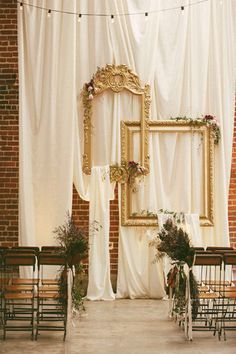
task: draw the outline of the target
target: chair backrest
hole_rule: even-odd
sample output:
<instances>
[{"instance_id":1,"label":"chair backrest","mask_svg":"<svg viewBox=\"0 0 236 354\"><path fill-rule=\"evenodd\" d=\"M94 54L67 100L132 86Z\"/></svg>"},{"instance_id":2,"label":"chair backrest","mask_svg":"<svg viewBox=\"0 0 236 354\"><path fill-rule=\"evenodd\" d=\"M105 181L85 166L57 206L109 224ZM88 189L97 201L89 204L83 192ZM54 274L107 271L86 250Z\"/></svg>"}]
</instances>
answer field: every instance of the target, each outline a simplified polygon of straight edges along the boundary
<instances>
[{"instance_id":1,"label":"chair backrest","mask_svg":"<svg viewBox=\"0 0 236 354\"><path fill-rule=\"evenodd\" d=\"M211 252L221 253L221 251L235 250L233 248L233 247L217 246L210 246L205 249L208 251L213 251Z\"/></svg>"},{"instance_id":2,"label":"chair backrest","mask_svg":"<svg viewBox=\"0 0 236 354\"><path fill-rule=\"evenodd\" d=\"M62 253L60 252L64 249L62 247L58 246L42 246L41 249L42 252L53 253Z\"/></svg>"},{"instance_id":3,"label":"chair backrest","mask_svg":"<svg viewBox=\"0 0 236 354\"><path fill-rule=\"evenodd\" d=\"M207 285L210 284L221 284L222 280L222 272L223 256L220 254L212 253L208 251L204 252L206 253L199 254L197 253L196 255L194 264L195 270L194 269L195 274L198 274L198 279L199 283Z\"/></svg>"},{"instance_id":4,"label":"chair backrest","mask_svg":"<svg viewBox=\"0 0 236 354\"><path fill-rule=\"evenodd\" d=\"M13 247L9 250L19 252L23 252L27 254L34 253L32 254L37 254L39 251L39 247L29 246L17 246Z\"/></svg>"},{"instance_id":5,"label":"chair backrest","mask_svg":"<svg viewBox=\"0 0 236 354\"><path fill-rule=\"evenodd\" d=\"M205 248L203 247L194 247L195 252L205 251Z\"/></svg>"},{"instance_id":6,"label":"chair backrest","mask_svg":"<svg viewBox=\"0 0 236 354\"><path fill-rule=\"evenodd\" d=\"M228 253L224 254L224 264L227 265L236 265L236 252L234 253L230 253L226 252Z\"/></svg>"},{"instance_id":7,"label":"chair backrest","mask_svg":"<svg viewBox=\"0 0 236 354\"><path fill-rule=\"evenodd\" d=\"M31 254L26 254L18 252L15 253L11 252L12 253L7 253L4 255L3 256L3 261L5 266L35 266L36 260L36 259L35 255Z\"/></svg>"},{"instance_id":8,"label":"chair backrest","mask_svg":"<svg viewBox=\"0 0 236 354\"><path fill-rule=\"evenodd\" d=\"M38 255L38 267L40 267L42 265L53 265L51 266L60 265L66 265L66 260L64 256L59 254L55 254L41 251Z\"/></svg>"},{"instance_id":9,"label":"chair backrest","mask_svg":"<svg viewBox=\"0 0 236 354\"><path fill-rule=\"evenodd\" d=\"M195 262L194 265L199 266L221 266L223 261L223 256L220 254L213 254L205 253L207 254L201 253L203 254L196 254Z\"/></svg>"}]
</instances>

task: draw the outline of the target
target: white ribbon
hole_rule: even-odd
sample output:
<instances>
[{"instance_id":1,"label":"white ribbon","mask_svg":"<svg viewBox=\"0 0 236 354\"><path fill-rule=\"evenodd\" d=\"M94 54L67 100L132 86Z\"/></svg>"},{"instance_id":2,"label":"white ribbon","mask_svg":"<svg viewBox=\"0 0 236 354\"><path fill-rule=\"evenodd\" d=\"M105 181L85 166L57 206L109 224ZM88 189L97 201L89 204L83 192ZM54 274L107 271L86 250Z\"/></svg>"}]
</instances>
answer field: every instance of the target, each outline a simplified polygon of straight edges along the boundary
<instances>
[{"instance_id":1,"label":"white ribbon","mask_svg":"<svg viewBox=\"0 0 236 354\"><path fill-rule=\"evenodd\" d=\"M70 267L67 272L67 311L67 319L66 328L67 338L70 338L71 334L72 316L73 318L72 313L73 310L72 305L72 293L73 281L74 265L72 270Z\"/></svg>"},{"instance_id":2,"label":"white ribbon","mask_svg":"<svg viewBox=\"0 0 236 354\"><path fill-rule=\"evenodd\" d=\"M191 341L192 341L193 338L192 333L192 313L191 298L190 279L190 272L192 269L193 268L189 268L187 264L185 264L184 269L184 270L186 277L186 287L185 294L186 300L185 319L185 334L187 339Z\"/></svg>"}]
</instances>

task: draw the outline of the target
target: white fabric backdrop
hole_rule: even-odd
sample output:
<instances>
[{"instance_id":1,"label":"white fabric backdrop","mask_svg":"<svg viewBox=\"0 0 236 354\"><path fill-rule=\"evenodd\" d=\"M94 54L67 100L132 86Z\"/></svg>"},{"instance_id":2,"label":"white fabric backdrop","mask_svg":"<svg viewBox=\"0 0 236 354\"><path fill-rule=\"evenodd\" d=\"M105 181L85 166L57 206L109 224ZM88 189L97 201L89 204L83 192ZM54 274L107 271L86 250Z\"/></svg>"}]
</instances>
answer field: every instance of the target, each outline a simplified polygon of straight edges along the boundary
<instances>
[{"instance_id":1,"label":"white fabric backdrop","mask_svg":"<svg viewBox=\"0 0 236 354\"><path fill-rule=\"evenodd\" d=\"M19 200L20 242L23 245L50 245L55 243L52 232L54 228L64 222L67 210L71 211L72 201L73 159L74 141L73 136L76 115L75 78L75 36L74 23L69 16L55 16L51 22L46 13L30 7L24 6L24 10L19 12L19 52L20 98L20 172ZM73 11L75 3L70 1L56 0L52 1L42 1L41 5ZM35 4L34 0L29 2Z\"/></svg>"},{"instance_id":2,"label":"white fabric backdrop","mask_svg":"<svg viewBox=\"0 0 236 354\"><path fill-rule=\"evenodd\" d=\"M109 18L83 17L80 25L73 16L53 13L50 20L45 12L25 6L19 14L20 119L20 238L22 244L49 244L53 243L52 230L64 220L66 210L71 210L73 176L80 195L85 199L89 200L88 179L82 175L81 160L83 149L83 123L80 94L84 82L88 82L98 66L102 67L109 63L126 64L139 75L142 82L150 84L152 101L151 108L151 120L167 119L173 116L187 116L194 117L204 114L215 114L220 122L222 137L220 144L216 149L215 166L215 228L204 228L203 236L206 244L228 244L227 206L232 144L234 99L234 71L233 34L231 0L225 0L221 6L220 1L210 0L181 11L175 10L149 14L147 23L144 19L144 15L116 17L113 25ZM120 95L116 95L110 103L108 97L104 98L95 118L97 122L101 141L105 141L104 134L113 138L101 148L106 149L105 158L94 157L96 163L103 164L120 162L119 123L121 119L134 119L139 112L136 103L120 105L121 99ZM111 13L142 12L182 5L182 1L169 0L129 1L116 2L98 1L45 1L41 5L50 8L88 13ZM121 242L134 232L128 228L121 228ZM150 185L150 190L155 190L154 185ZM155 173L152 179L154 184L156 179Z\"/></svg>"}]
</instances>

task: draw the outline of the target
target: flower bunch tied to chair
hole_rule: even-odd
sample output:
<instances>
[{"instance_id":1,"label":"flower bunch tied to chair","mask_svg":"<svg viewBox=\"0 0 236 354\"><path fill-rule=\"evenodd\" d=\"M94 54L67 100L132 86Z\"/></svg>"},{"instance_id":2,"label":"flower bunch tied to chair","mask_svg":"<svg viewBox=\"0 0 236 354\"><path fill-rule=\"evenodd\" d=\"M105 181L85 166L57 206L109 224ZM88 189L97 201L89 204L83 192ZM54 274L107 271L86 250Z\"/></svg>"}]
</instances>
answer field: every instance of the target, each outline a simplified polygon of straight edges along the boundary
<instances>
[{"instance_id":1,"label":"flower bunch tied to chair","mask_svg":"<svg viewBox=\"0 0 236 354\"><path fill-rule=\"evenodd\" d=\"M73 276L71 292L72 302L72 310L76 312L84 309L83 302L84 293L82 285L82 276L84 272L84 268L82 262L83 259L87 258L88 252L88 238L85 231L77 227L71 214L67 212L66 220L63 225L58 226L54 231L55 237L58 243L61 248L61 254L65 257L66 261L66 266L62 266L59 276L59 287L60 297L66 307L67 299L68 286L67 277L67 270L69 269Z\"/></svg>"},{"instance_id":2,"label":"flower bunch tied to chair","mask_svg":"<svg viewBox=\"0 0 236 354\"><path fill-rule=\"evenodd\" d=\"M167 295L173 294L173 300L172 315L180 316L185 312L186 302L186 296L187 276L184 269L186 265L189 272L190 293L192 302L192 315L195 319L198 309L198 293L197 282L192 271L195 255L195 250L192 246L188 235L180 225L174 223L172 219L168 218L161 229L158 233L156 238L152 242L152 246L156 247L156 259L159 260L165 256L168 256L171 260L172 267L171 268L167 275L166 289Z\"/></svg>"}]
</instances>

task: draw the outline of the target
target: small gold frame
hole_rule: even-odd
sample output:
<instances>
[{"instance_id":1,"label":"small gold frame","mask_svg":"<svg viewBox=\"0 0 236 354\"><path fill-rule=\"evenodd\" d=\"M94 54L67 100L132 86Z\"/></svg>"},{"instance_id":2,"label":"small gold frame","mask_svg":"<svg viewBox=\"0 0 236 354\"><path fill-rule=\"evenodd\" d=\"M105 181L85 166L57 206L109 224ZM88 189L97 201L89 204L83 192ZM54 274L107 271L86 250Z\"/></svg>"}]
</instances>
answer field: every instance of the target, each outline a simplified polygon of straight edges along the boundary
<instances>
[{"instance_id":1,"label":"small gold frame","mask_svg":"<svg viewBox=\"0 0 236 354\"><path fill-rule=\"evenodd\" d=\"M203 184L204 192L204 209L200 218L200 226L213 226L213 219L214 213L213 202L214 172L214 135L211 128L203 124L199 126L194 126L182 121L167 120L165 121L149 121L149 126L150 132L154 131L161 132L184 132L201 133L203 138L202 142L204 151L204 180ZM131 198L132 190L128 184L121 185L121 224L124 226L134 226L157 227L157 216L151 212L144 214L139 214L133 215L131 208ZM136 122L123 122L122 127L122 150L123 154L122 158L125 160L132 160L133 151L132 138L133 132L140 132L140 123Z\"/></svg>"},{"instance_id":2,"label":"small gold frame","mask_svg":"<svg viewBox=\"0 0 236 354\"><path fill-rule=\"evenodd\" d=\"M140 95L142 99L142 114L140 122L141 140L141 159L140 164L144 167L146 172L149 173L149 168L148 157L146 152L148 148L149 113L150 107L150 86L146 85L142 87L138 76L125 65L106 65L106 68L98 68L97 72L94 74L90 82L92 86L93 98L109 89L116 93L120 92L125 89L135 95ZM91 154L92 138L92 99L89 99L88 84L85 84L82 91L84 114L84 143L83 166L83 172L89 176L91 173L91 162L92 158ZM121 165L114 165L110 166L110 180L125 183L127 182L128 178L126 165L127 161L122 160ZM124 145L121 149L125 149Z\"/></svg>"}]
</instances>

